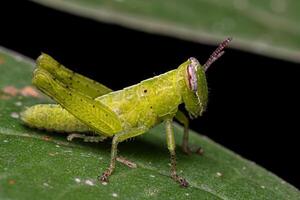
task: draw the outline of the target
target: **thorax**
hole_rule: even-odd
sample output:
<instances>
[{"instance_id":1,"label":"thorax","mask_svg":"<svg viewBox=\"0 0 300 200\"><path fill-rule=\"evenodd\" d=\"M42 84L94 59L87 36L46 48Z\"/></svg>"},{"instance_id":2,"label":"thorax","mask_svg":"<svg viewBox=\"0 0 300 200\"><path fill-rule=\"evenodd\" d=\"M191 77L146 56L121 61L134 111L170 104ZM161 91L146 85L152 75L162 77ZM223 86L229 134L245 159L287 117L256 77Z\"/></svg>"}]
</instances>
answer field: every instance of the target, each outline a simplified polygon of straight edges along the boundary
<instances>
[{"instance_id":1,"label":"thorax","mask_svg":"<svg viewBox=\"0 0 300 200\"><path fill-rule=\"evenodd\" d=\"M182 82L181 77L177 75L177 70L173 70L166 73L143 81L137 84L102 96L96 99L100 101L106 105L114 111L119 117L122 123L123 128L127 128L141 126L146 126L150 128L165 118L163 117L175 115L178 109L178 105L182 103L182 99L180 91L178 84Z\"/></svg>"}]
</instances>

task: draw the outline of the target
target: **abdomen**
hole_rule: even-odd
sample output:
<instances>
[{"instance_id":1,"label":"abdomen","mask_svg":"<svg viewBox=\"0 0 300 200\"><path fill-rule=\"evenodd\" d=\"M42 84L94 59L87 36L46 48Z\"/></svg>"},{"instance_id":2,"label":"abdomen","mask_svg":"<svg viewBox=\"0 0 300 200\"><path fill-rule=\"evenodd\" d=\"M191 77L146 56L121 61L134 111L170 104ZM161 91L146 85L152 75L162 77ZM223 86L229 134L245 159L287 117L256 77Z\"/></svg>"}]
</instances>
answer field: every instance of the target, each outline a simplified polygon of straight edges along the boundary
<instances>
[{"instance_id":1,"label":"abdomen","mask_svg":"<svg viewBox=\"0 0 300 200\"><path fill-rule=\"evenodd\" d=\"M40 105L31 106L21 113L21 120L29 126L36 128L50 131L63 132L91 132L91 130L84 124L59 105L55 104L38 104Z\"/></svg>"}]
</instances>

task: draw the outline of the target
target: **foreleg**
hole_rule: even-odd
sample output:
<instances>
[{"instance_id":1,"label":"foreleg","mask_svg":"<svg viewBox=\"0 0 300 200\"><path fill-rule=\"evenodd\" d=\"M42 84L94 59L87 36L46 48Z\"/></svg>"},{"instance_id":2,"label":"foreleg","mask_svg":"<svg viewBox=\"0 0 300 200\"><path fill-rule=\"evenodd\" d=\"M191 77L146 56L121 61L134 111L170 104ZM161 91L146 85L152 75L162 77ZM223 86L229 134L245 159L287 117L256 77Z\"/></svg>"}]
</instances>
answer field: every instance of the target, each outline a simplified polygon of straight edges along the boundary
<instances>
[{"instance_id":1,"label":"foreleg","mask_svg":"<svg viewBox=\"0 0 300 200\"><path fill-rule=\"evenodd\" d=\"M171 177L176 181L183 187L187 187L188 185L188 183L185 178L178 176L176 170L176 164L175 143L174 134L172 124L172 119L167 119L165 122L166 126L166 130L167 144L170 154L171 160Z\"/></svg>"}]
</instances>

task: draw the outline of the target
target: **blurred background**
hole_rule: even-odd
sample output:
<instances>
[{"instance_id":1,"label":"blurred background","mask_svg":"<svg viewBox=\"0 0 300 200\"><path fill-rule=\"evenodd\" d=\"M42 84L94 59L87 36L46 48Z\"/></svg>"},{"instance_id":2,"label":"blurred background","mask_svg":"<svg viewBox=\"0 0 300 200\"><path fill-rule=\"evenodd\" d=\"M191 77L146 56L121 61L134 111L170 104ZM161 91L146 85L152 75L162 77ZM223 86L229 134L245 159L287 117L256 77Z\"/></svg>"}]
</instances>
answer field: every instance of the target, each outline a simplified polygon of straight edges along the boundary
<instances>
[{"instance_id":1,"label":"blurred background","mask_svg":"<svg viewBox=\"0 0 300 200\"><path fill-rule=\"evenodd\" d=\"M175 68L191 56L196 57L203 64L219 43L228 36L232 36L234 40L224 56L211 66L207 73L209 92L209 102L207 110L202 117L191 122L191 128L221 144L244 157L257 163L299 188L300 188L299 139L299 120L300 54L300 36L299 15L300 4L295 1L280 0L260 1L235 0L231 1L191 1L187 4L180 1L137 1L116 0L114 1L77 1L85 9L80 9L76 4L60 3L65 1L36 1L40 3L25 1L6 1L1 7L0 20L1 18L0 45L35 59L43 52L48 53L66 66L76 71L100 82L115 90L121 89L125 87Z\"/></svg>"}]
</instances>

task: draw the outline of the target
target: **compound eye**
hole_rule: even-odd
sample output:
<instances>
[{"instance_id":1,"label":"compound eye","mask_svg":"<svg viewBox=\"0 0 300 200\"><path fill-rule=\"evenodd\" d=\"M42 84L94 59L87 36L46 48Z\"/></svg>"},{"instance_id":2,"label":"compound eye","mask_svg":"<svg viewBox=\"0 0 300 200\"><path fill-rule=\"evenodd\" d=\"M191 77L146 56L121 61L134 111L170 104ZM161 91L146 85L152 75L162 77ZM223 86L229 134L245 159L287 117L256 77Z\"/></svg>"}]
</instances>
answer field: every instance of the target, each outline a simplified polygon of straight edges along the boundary
<instances>
[{"instance_id":1,"label":"compound eye","mask_svg":"<svg viewBox=\"0 0 300 200\"><path fill-rule=\"evenodd\" d=\"M192 91L196 93L198 88L197 82L196 69L197 66L195 64L194 66L192 62L188 67L187 69L188 75L189 86Z\"/></svg>"}]
</instances>

